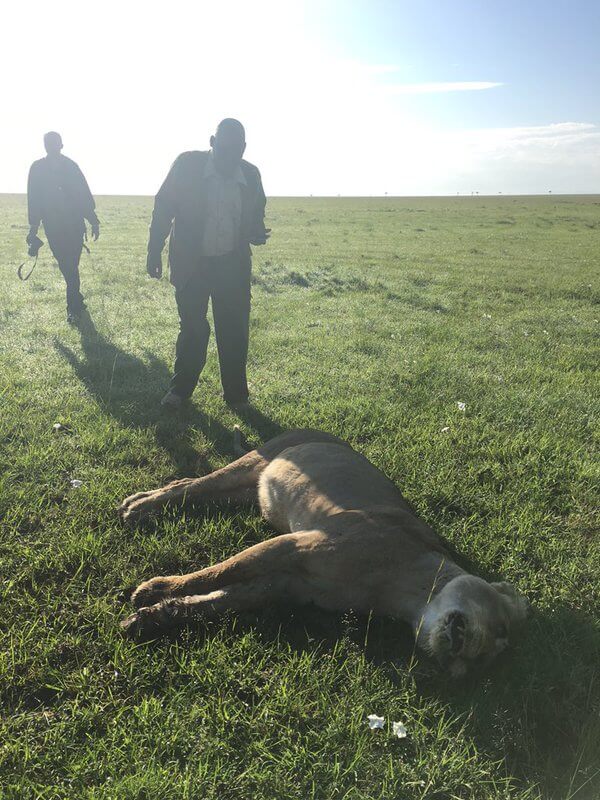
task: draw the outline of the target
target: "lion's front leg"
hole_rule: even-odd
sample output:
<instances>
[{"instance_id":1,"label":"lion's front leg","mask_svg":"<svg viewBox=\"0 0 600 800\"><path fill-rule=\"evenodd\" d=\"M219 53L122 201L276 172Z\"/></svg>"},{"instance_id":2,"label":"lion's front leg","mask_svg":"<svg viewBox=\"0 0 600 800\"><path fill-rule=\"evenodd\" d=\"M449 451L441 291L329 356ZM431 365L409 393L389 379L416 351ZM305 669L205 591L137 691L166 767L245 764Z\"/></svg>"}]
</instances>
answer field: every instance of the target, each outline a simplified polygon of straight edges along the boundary
<instances>
[{"instance_id":1,"label":"lion's front leg","mask_svg":"<svg viewBox=\"0 0 600 800\"><path fill-rule=\"evenodd\" d=\"M285 596L285 582L280 577L272 580L259 580L251 581L246 584L237 584L202 595L193 595L167 599L153 605L142 607L135 613L121 622L121 628L126 636L137 639L150 639L164 634L171 630L180 627L197 618L208 621L216 618L228 611L253 610L264 606Z\"/></svg>"},{"instance_id":2,"label":"lion's front leg","mask_svg":"<svg viewBox=\"0 0 600 800\"><path fill-rule=\"evenodd\" d=\"M131 601L136 608L148 607L170 598L209 594L214 591L235 584L247 584L253 581L274 582L278 576L291 576L297 573L299 565L306 557L306 545L320 532L299 532L294 534L286 534L261 542L246 549L224 561L197 571L183 575L157 576L140 584L131 596Z\"/></svg>"},{"instance_id":3,"label":"lion's front leg","mask_svg":"<svg viewBox=\"0 0 600 800\"><path fill-rule=\"evenodd\" d=\"M151 638L186 620L189 615L202 615L206 618L220 614L224 611L255 608L283 597L295 602L309 602L313 594L307 593L306 584L315 568L314 560L321 561L319 544L327 540L322 531L304 531L285 535L259 543L224 561L196 572L184 575L158 576L140 584L130 599L139 611L122 622L122 627L127 635Z\"/></svg>"}]
</instances>

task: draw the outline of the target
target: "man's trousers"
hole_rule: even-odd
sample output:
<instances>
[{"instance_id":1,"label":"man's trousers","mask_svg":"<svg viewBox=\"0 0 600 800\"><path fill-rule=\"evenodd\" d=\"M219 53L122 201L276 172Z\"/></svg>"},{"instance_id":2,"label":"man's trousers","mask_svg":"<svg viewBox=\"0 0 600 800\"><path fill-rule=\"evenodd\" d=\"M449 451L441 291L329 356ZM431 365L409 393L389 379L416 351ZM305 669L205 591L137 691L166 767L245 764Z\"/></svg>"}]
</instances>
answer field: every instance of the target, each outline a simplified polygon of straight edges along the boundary
<instances>
[{"instance_id":1,"label":"man's trousers","mask_svg":"<svg viewBox=\"0 0 600 800\"><path fill-rule=\"evenodd\" d=\"M83 232L65 227L64 230L51 228L49 231L45 225L45 230L49 246L57 262L66 283L67 313L78 314L84 306L83 302L84 298L80 291L79 263L83 246Z\"/></svg>"},{"instance_id":2,"label":"man's trousers","mask_svg":"<svg viewBox=\"0 0 600 800\"><path fill-rule=\"evenodd\" d=\"M205 363L211 327L207 319L208 301L211 300L224 401L231 403L243 402L248 399L246 369L249 335L249 322L251 291L250 281L251 273L249 257L235 253L223 256L202 258L195 273L182 285L176 287L176 299L180 320L180 330L176 345L176 357L171 387L174 392L184 398L191 397Z\"/></svg>"}]
</instances>

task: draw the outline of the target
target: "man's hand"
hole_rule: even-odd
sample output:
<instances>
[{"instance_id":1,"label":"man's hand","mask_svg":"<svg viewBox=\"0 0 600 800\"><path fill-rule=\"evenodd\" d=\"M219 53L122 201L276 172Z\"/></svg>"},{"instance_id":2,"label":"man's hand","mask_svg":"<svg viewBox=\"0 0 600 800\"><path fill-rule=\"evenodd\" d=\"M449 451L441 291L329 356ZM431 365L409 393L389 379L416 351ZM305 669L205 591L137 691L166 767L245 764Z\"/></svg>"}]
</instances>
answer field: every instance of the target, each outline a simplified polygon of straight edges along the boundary
<instances>
[{"instance_id":1,"label":"man's hand","mask_svg":"<svg viewBox=\"0 0 600 800\"><path fill-rule=\"evenodd\" d=\"M147 259L146 269L149 276L156 279L160 279L162 275L162 261L160 252L157 254L149 253Z\"/></svg>"},{"instance_id":2,"label":"man's hand","mask_svg":"<svg viewBox=\"0 0 600 800\"><path fill-rule=\"evenodd\" d=\"M42 240L37 236L37 226L31 226L30 230L26 238L26 243L28 246L28 255L31 257L37 257L40 249L44 244Z\"/></svg>"},{"instance_id":3,"label":"man's hand","mask_svg":"<svg viewBox=\"0 0 600 800\"><path fill-rule=\"evenodd\" d=\"M95 241L99 238L100 232L100 225L99 221L95 220L97 221L91 223L91 234L94 241Z\"/></svg>"},{"instance_id":4,"label":"man's hand","mask_svg":"<svg viewBox=\"0 0 600 800\"><path fill-rule=\"evenodd\" d=\"M270 236L271 232L271 228L264 228L264 234L257 234L254 238L249 241L253 246L265 245Z\"/></svg>"}]
</instances>

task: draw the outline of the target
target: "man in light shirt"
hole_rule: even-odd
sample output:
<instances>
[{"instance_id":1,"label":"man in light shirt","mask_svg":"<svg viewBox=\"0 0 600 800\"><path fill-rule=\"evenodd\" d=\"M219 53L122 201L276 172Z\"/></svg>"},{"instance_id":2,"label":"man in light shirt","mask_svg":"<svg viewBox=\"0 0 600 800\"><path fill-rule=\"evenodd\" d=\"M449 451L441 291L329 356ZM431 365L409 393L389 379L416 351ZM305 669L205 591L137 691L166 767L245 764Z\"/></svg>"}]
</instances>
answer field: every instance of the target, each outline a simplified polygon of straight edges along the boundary
<instances>
[{"instance_id":1,"label":"man in light shirt","mask_svg":"<svg viewBox=\"0 0 600 800\"><path fill-rule=\"evenodd\" d=\"M162 400L162 405L176 408L193 393L205 363L210 331L206 313L211 299L224 400L230 405L239 408L248 403L246 371L250 309L251 245L264 244L270 234L264 225L265 197L258 168L241 158L245 149L245 132L241 123L233 119L225 119L218 125L216 134L210 138L211 151L186 151L176 159L155 199L148 245L147 271L151 277L160 278L162 274L161 254L169 234L169 255L170 279L175 288L180 324L173 377L169 391Z\"/></svg>"}]
</instances>

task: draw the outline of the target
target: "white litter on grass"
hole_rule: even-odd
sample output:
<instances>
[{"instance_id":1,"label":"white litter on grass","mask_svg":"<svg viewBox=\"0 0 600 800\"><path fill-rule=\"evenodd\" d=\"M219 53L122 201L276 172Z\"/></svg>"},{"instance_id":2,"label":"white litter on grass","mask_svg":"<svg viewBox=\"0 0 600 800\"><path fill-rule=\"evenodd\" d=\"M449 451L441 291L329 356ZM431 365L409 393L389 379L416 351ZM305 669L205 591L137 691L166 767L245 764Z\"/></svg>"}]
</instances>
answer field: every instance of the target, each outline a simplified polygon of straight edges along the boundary
<instances>
[{"instance_id":1,"label":"white litter on grass","mask_svg":"<svg viewBox=\"0 0 600 800\"><path fill-rule=\"evenodd\" d=\"M491 314L483 314L483 317L486 319L490 319L492 318Z\"/></svg>"},{"instance_id":2,"label":"white litter on grass","mask_svg":"<svg viewBox=\"0 0 600 800\"><path fill-rule=\"evenodd\" d=\"M83 484L84 483L80 480L76 479L72 479L70 482L72 488L80 488Z\"/></svg>"},{"instance_id":3,"label":"white litter on grass","mask_svg":"<svg viewBox=\"0 0 600 800\"><path fill-rule=\"evenodd\" d=\"M459 410L461 411L465 411L466 407L466 403L461 401L458 401L457 404Z\"/></svg>"},{"instance_id":4,"label":"white litter on grass","mask_svg":"<svg viewBox=\"0 0 600 800\"><path fill-rule=\"evenodd\" d=\"M441 432L445 433L449 431L450 429L450 427L448 426L446 426L441 429Z\"/></svg>"},{"instance_id":5,"label":"white litter on grass","mask_svg":"<svg viewBox=\"0 0 600 800\"><path fill-rule=\"evenodd\" d=\"M392 730L393 734L399 738L406 738L407 734L407 730L402 722L392 722Z\"/></svg>"},{"instance_id":6,"label":"white litter on grass","mask_svg":"<svg viewBox=\"0 0 600 800\"><path fill-rule=\"evenodd\" d=\"M367 716L367 718L370 729L374 730L375 729L382 729L384 726L385 718L374 714L372 714Z\"/></svg>"},{"instance_id":7,"label":"white litter on grass","mask_svg":"<svg viewBox=\"0 0 600 800\"><path fill-rule=\"evenodd\" d=\"M61 423L58 423L58 422L53 424L53 428L54 432L58 433L59 432L63 432L67 433L71 430L66 426Z\"/></svg>"}]
</instances>

